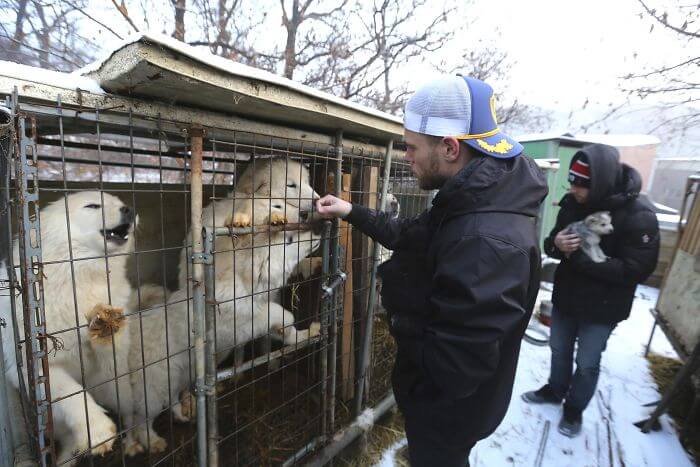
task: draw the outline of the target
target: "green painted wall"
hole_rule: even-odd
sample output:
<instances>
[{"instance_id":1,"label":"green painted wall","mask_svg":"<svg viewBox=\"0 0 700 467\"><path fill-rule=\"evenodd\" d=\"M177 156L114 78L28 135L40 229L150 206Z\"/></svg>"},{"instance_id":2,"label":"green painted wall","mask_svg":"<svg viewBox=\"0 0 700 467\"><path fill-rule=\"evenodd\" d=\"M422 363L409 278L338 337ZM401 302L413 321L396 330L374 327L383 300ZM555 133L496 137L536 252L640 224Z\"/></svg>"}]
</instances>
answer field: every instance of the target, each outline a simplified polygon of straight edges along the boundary
<instances>
[{"instance_id":1,"label":"green painted wall","mask_svg":"<svg viewBox=\"0 0 700 467\"><path fill-rule=\"evenodd\" d=\"M557 204L569 189L568 176L568 170L572 157L582 145L575 142L554 139L550 140L528 142L522 143L525 149L525 154L535 159L559 159L559 170L549 169L546 172L549 193L542 205L539 224L540 246L542 246L544 238L548 235L555 224L559 208Z\"/></svg>"}]
</instances>

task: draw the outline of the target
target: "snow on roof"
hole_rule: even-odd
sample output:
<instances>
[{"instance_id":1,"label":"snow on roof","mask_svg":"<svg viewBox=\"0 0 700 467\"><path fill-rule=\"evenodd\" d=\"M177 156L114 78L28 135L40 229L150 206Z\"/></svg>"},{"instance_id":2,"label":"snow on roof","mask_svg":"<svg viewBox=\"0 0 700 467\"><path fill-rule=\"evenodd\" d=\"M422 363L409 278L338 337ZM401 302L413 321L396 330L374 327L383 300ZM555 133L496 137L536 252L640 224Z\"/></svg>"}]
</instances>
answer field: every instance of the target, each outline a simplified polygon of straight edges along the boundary
<instances>
[{"instance_id":1,"label":"snow on roof","mask_svg":"<svg viewBox=\"0 0 700 467\"><path fill-rule=\"evenodd\" d=\"M65 89L74 91L77 89L87 92L97 94L104 94L104 90L99 85L96 81L90 78L69 73L58 72L20 64L8 61L0 61L0 76L11 78L34 83L50 85Z\"/></svg>"},{"instance_id":2,"label":"snow on roof","mask_svg":"<svg viewBox=\"0 0 700 467\"><path fill-rule=\"evenodd\" d=\"M171 37L156 32L146 32L132 35L108 50L103 58L76 71L74 75L82 77L92 72L98 71L113 54L124 47L137 42L154 43L170 49L195 60L224 72L241 77L254 79L286 88L309 96L327 101L371 115L398 123L403 125L403 120L393 115L361 105L274 74L264 70L259 69L218 56L212 54L207 50L190 46Z\"/></svg>"},{"instance_id":3,"label":"snow on roof","mask_svg":"<svg viewBox=\"0 0 700 467\"><path fill-rule=\"evenodd\" d=\"M559 140L576 142L599 143L617 147L628 147L660 144L660 140L656 136L641 134L578 134L574 135L549 132L550 133L534 133L521 135L515 138L518 142L529 142L551 140Z\"/></svg>"}]
</instances>

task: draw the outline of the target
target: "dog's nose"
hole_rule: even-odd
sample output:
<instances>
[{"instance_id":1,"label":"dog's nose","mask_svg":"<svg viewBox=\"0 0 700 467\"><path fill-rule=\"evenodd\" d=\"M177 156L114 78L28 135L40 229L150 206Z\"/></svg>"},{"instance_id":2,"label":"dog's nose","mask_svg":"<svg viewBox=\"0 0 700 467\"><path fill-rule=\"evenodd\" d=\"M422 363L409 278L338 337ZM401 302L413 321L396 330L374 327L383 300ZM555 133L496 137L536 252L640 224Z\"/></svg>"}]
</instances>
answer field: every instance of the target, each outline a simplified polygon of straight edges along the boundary
<instances>
[{"instance_id":1,"label":"dog's nose","mask_svg":"<svg viewBox=\"0 0 700 467\"><path fill-rule=\"evenodd\" d=\"M130 224L134 219L134 211L131 207L127 206L122 206L119 210L123 217L123 218L127 219Z\"/></svg>"}]
</instances>

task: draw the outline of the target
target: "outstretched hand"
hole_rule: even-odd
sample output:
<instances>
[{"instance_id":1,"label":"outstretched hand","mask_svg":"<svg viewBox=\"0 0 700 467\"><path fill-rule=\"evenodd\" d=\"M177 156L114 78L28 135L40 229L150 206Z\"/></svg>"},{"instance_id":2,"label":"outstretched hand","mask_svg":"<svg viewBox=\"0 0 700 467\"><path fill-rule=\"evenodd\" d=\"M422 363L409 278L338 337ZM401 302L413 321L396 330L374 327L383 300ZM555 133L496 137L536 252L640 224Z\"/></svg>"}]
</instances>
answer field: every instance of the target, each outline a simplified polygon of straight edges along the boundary
<instances>
[{"instance_id":1,"label":"outstretched hand","mask_svg":"<svg viewBox=\"0 0 700 467\"><path fill-rule=\"evenodd\" d=\"M338 217L345 218L350 212L352 208L352 204L348 202L331 195L327 195L316 201L316 208L319 215L325 219L330 219Z\"/></svg>"}]
</instances>

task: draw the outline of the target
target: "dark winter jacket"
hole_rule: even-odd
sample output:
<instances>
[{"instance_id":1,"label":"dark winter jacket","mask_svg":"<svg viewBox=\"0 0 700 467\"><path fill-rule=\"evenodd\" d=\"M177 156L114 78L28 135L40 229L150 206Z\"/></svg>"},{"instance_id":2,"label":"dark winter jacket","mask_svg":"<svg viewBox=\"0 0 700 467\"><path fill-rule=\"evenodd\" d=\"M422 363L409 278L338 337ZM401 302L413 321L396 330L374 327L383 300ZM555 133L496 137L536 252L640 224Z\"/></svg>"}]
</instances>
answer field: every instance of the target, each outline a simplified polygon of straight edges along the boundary
<instances>
[{"instance_id":1,"label":"dark winter jacket","mask_svg":"<svg viewBox=\"0 0 700 467\"><path fill-rule=\"evenodd\" d=\"M539 286L540 259L535 225L539 207L548 190L543 176L533 159L519 156L509 159L478 157L445 184L433 200L432 209L411 220L395 221L384 214L354 205L347 220L386 247L394 250L392 258L380 267L383 305L391 315L391 329L399 347L393 378L395 395L402 411L408 416L439 417L442 412L451 414L461 435L481 439L493 432L504 416L510 399L522 336L529 320Z\"/></svg>"},{"instance_id":2,"label":"dark winter jacket","mask_svg":"<svg viewBox=\"0 0 700 467\"><path fill-rule=\"evenodd\" d=\"M592 322L614 324L627 318L630 312L636 285L644 281L655 270L659 249L659 229L656 217L648 202L638 197L641 187L641 177L635 169L620 163L617 150L610 146L595 144L580 149L588 156L591 184L588 202L584 205L577 203L571 195L564 196L559 204L561 208L555 226L544 243L544 249L548 255L562 260L555 273L553 303L558 311L574 315ZM609 257L605 262L595 263L579 249L566 258L554 245L554 236L572 222L580 220L597 211L610 211L614 230L612 234L603 236L600 245L604 253Z\"/></svg>"}]
</instances>

